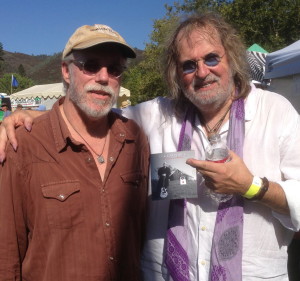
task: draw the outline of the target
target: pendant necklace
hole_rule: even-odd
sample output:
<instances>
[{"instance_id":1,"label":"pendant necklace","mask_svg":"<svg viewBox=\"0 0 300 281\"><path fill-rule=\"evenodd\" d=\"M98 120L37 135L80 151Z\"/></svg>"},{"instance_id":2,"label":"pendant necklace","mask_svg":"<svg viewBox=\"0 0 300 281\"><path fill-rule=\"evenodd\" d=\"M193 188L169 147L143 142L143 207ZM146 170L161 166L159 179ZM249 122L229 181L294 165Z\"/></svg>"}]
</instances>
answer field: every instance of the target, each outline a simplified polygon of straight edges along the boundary
<instances>
[{"instance_id":1,"label":"pendant necklace","mask_svg":"<svg viewBox=\"0 0 300 281\"><path fill-rule=\"evenodd\" d=\"M96 153L94 149L92 147L83 137L78 131L72 124L68 118L64 110L64 108L62 105L63 112L68 122L76 133L77 133L90 150L96 155L96 158L99 164L101 164L105 163L105 159L103 155L104 150L106 145L107 137L109 134L109 129L106 135L104 140L104 144L102 150L100 154Z\"/></svg>"},{"instance_id":2,"label":"pendant necklace","mask_svg":"<svg viewBox=\"0 0 300 281\"><path fill-rule=\"evenodd\" d=\"M204 125L206 132L207 130L208 138L213 135L218 133L219 130L229 111L230 111L231 105L230 105L228 109L227 109L225 113L217 123L216 123L211 129L207 123L205 124Z\"/></svg>"}]
</instances>

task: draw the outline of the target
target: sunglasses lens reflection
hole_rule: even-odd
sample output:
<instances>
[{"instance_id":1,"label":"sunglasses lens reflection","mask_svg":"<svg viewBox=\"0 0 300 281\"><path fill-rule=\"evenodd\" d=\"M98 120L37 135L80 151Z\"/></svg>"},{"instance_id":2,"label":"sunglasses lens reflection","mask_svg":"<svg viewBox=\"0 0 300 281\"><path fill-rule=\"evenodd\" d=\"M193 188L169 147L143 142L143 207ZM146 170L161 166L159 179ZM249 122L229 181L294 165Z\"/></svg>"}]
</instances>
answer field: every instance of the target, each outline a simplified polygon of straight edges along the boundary
<instances>
[{"instance_id":1,"label":"sunglasses lens reflection","mask_svg":"<svg viewBox=\"0 0 300 281\"><path fill-rule=\"evenodd\" d=\"M183 73L188 74L195 72L197 68L197 64L196 62L192 60L187 60L189 61L185 61L182 66L183 70Z\"/></svg>"},{"instance_id":2,"label":"sunglasses lens reflection","mask_svg":"<svg viewBox=\"0 0 300 281\"><path fill-rule=\"evenodd\" d=\"M116 64L105 66L103 66L100 62L93 60L88 60L84 62L80 62L81 66L83 69L84 73L90 75L94 75L99 72L102 67L106 67L109 75L117 78L120 77L126 68L125 66Z\"/></svg>"},{"instance_id":3,"label":"sunglasses lens reflection","mask_svg":"<svg viewBox=\"0 0 300 281\"><path fill-rule=\"evenodd\" d=\"M190 60L186 60L182 65L182 69L184 74L189 74L193 73L197 70L198 66L198 61ZM218 65L221 59L222 58L218 55L214 54L209 54L203 59L203 63L207 66L210 67L214 67Z\"/></svg>"}]
</instances>

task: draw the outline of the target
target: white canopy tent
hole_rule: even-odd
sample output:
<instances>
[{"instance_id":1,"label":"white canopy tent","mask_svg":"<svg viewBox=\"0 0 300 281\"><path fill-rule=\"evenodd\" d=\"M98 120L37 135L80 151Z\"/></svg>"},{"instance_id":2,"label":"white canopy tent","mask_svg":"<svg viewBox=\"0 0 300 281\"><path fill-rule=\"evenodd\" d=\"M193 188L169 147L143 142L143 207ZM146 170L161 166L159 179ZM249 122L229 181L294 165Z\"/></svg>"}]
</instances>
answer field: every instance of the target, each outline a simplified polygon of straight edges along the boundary
<instances>
[{"instance_id":1,"label":"white canopy tent","mask_svg":"<svg viewBox=\"0 0 300 281\"><path fill-rule=\"evenodd\" d=\"M269 53L266 57L266 69L264 79L270 79L270 83L267 89L283 95L290 101L300 114L300 39L294 43L282 49L272 53Z\"/></svg>"},{"instance_id":2,"label":"white canopy tent","mask_svg":"<svg viewBox=\"0 0 300 281\"><path fill-rule=\"evenodd\" d=\"M52 84L37 85L15 93L10 96L13 109L19 104L21 104L25 107L37 108L41 104L46 105L46 109L51 109L56 100L65 95L63 88L63 83L56 83ZM128 89L121 87L119 95L120 99L129 99L130 95L130 91Z\"/></svg>"}]
</instances>

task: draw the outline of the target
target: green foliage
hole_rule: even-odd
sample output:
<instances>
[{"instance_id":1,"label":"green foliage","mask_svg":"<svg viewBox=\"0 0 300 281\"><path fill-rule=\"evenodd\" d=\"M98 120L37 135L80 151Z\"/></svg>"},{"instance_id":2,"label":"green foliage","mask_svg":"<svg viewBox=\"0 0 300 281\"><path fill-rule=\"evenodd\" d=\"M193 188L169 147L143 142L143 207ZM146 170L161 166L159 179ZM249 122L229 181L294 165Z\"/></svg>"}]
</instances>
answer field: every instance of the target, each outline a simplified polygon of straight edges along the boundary
<instances>
[{"instance_id":1,"label":"green foliage","mask_svg":"<svg viewBox=\"0 0 300 281\"><path fill-rule=\"evenodd\" d=\"M300 39L300 0L267 0L263 1L257 0L236 0L231 3L224 4L219 7L219 12L238 29L245 42L248 47L255 43L257 43L270 52L275 51L287 46Z\"/></svg>"},{"instance_id":2,"label":"green foliage","mask_svg":"<svg viewBox=\"0 0 300 281\"><path fill-rule=\"evenodd\" d=\"M300 39L300 0L263 0L235 0L231 1L227 0L184 0L182 5L177 4L172 7L168 7L169 14L187 13L194 12L202 12L208 10L215 11L219 13L238 30L248 48L252 44L257 43L270 52L280 49Z\"/></svg>"},{"instance_id":3,"label":"green foliage","mask_svg":"<svg viewBox=\"0 0 300 281\"><path fill-rule=\"evenodd\" d=\"M144 53L144 59L136 65L128 70L124 75L123 82L123 86L131 90L131 100L132 104L138 103L152 99L158 96L162 96L167 95L167 88L163 80L163 53L165 41L174 25L174 23L178 20L176 16L169 16L154 22L154 29L151 35L151 43L147 44Z\"/></svg>"},{"instance_id":4,"label":"green foliage","mask_svg":"<svg viewBox=\"0 0 300 281\"><path fill-rule=\"evenodd\" d=\"M216 11L221 4L225 3L225 4L232 1L220 0L197 0L199 1L191 0L184 0L182 4L177 3L179 2L174 2L174 3L173 7L169 6L166 6L168 11L169 15L175 14L186 13L191 13L209 11Z\"/></svg>"},{"instance_id":5,"label":"green foliage","mask_svg":"<svg viewBox=\"0 0 300 281\"><path fill-rule=\"evenodd\" d=\"M0 41L0 61L1 61L5 60L3 58L4 54L3 49L3 45Z\"/></svg>"},{"instance_id":6,"label":"green foliage","mask_svg":"<svg viewBox=\"0 0 300 281\"><path fill-rule=\"evenodd\" d=\"M13 74L14 76L17 80L19 84L18 87L14 88L12 88L13 93L17 92L30 87L34 85L34 82L30 79L26 77L22 77L21 75L14 73ZM11 90L12 74L7 74L9 73L5 74L0 78L0 92L2 93L6 93L9 95L11 94Z\"/></svg>"},{"instance_id":7,"label":"green foliage","mask_svg":"<svg viewBox=\"0 0 300 281\"><path fill-rule=\"evenodd\" d=\"M21 76L26 77L26 72L24 67L23 64L20 64L18 68L18 72L20 75Z\"/></svg>"},{"instance_id":8,"label":"green foliage","mask_svg":"<svg viewBox=\"0 0 300 281\"><path fill-rule=\"evenodd\" d=\"M239 31L247 47L257 43L269 52L280 49L300 39L300 0L264 0L266 1L257 0L184 0L183 3L176 2L171 6L165 5L166 10L166 14L164 18L154 21L153 30L150 36L150 42L146 46L143 60L137 64L133 65L124 75L123 86L131 90L131 100L133 104L148 100L158 96L166 95L168 92L162 77L162 68L160 64L163 60L162 56L164 48L164 41L168 36L178 18L184 14L197 12L212 11L218 12Z\"/></svg>"},{"instance_id":9,"label":"green foliage","mask_svg":"<svg viewBox=\"0 0 300 281\"><path fill-rule=\"evenodd\" d=\"M4 57L3 59L4 54L3 49L3 45L0 41L0 74L3 67Z\"/></svg>"}]
</instances>

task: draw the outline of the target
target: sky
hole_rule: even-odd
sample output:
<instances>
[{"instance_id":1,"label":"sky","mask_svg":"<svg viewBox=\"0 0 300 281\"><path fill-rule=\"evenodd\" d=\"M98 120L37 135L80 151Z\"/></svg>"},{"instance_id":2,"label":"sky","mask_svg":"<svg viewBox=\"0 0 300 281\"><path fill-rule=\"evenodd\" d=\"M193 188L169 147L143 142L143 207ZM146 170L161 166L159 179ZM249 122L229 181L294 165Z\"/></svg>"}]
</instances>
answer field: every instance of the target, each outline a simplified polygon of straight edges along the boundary
<instances>
[{"instance_id":1,"label":"sky","mask_svg":"<svg viewBox=\"0 0 300 281\"><path fill-rule=\"evenodd\" d=\"M175 0L66 0L1 0L0 9L0 41L3 45L3 49L10 52L18 52L30 55L42 55L40 54L52 55L62 51L66 43L69 38L77 28L83 25L104 24L109 25L123 36L129 45L142 50L145 48L145 44L150 41L149 37L153 29L154 20L162 18L166 13L165 4L172 5ZM182 0L176 1L182 4Z\"/></svg>"}]
</instances>

